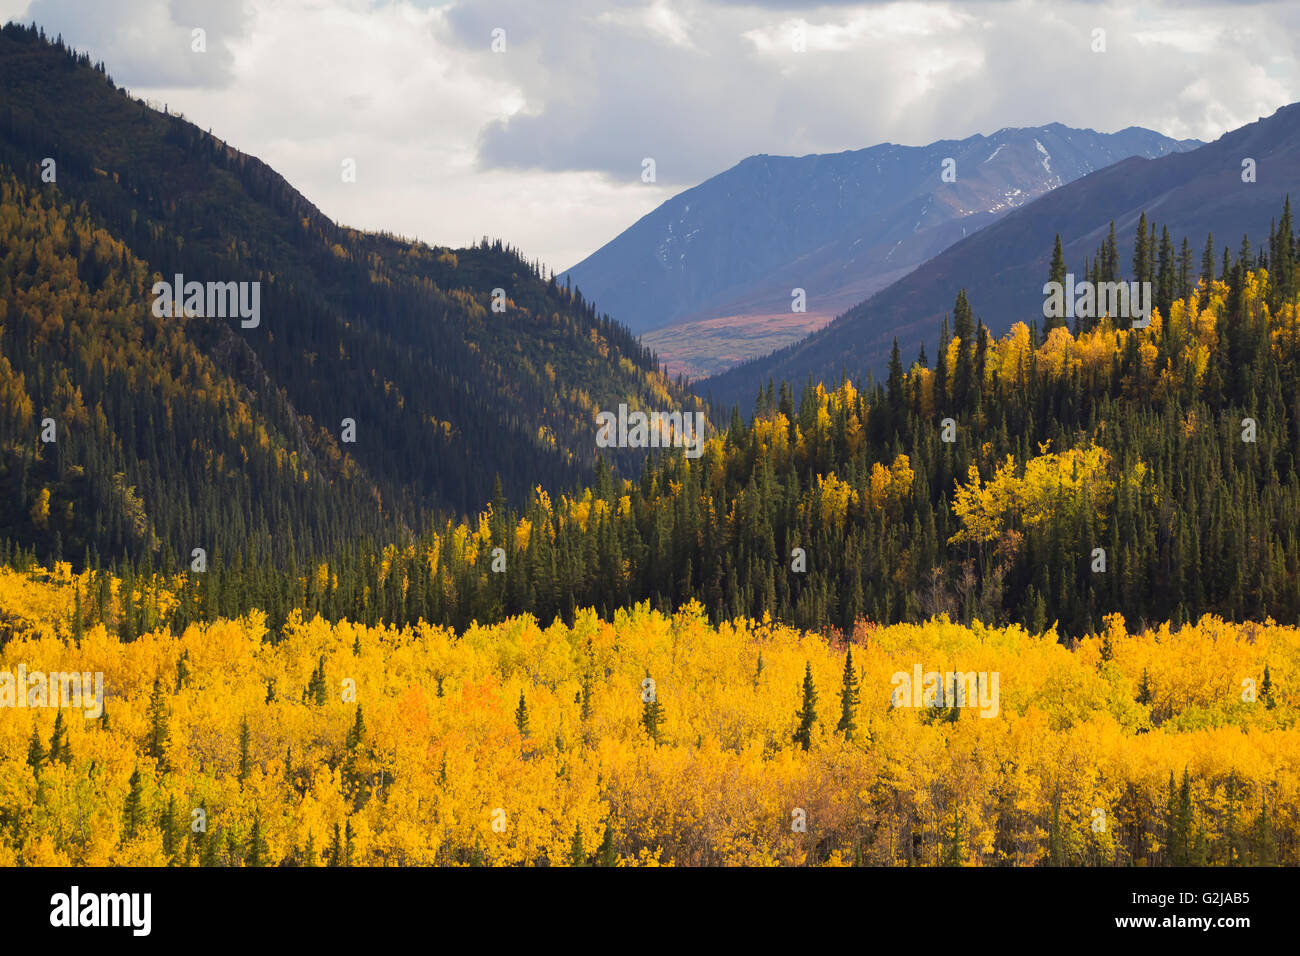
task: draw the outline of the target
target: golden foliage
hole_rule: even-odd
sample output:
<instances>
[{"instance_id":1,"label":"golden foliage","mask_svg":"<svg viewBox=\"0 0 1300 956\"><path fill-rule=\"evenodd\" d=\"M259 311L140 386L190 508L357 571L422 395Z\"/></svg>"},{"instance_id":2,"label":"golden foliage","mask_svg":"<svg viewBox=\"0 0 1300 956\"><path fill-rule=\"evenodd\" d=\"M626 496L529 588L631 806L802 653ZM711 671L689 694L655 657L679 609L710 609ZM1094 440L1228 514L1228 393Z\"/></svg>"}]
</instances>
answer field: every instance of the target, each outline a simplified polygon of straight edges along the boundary
<instances>
[{"instance_id":1,"label":"golden foliage","mask_svg":"<svg viewBox=\"0 0 1300 956\"><path fill-rule=\"evenodd\" d=\"M697 604L668 616L639 606L604 622L591 612L544 627L528 615L469 629L365 627L291 615L281 634L268 634L261 613L170 633L159 629L126 644L98 622L74 642L69 616L89 583L63 566L51 572L0 571L0 620L18 624L0 653L0 672L103 672L107 722L67 710L69 757L34 770L27 761L32 732L49 741L55 716L51 708L0 709L0 817L21 822L0 842L0 864L165 864L163 819L172 804L185 825L172 862L195 864L206 840L245 847L255 821L270 863L324 853L340 825L356 865L567 862L575 830L592 854L608 825L622 865L841 863L1038 863L1053 851L1074 862L1160 862L1168 775L1190 775L1198 825L1209 848L1226 845L1230 803L1243 833L1265 800L1278 853L1292 864L1300 826L1299 630L1272 624L1231 624L1209 617L1174 632L1168 626L1133 634L1113 615L1102 634L1070 650L1048 635L948 622L861 628L852 654L861 689L852 742L835 733L844 646L770 622L732 621L711 628ZM892 706L895 674L916 668L1000 675L998 713ZM808 752L791 744L806 662L821 698ZM165 700L167 736L161 759L147 755L155 679ZM657 744L641 726L647 675L663 710ZM124 821L131 774L140 769L142 824L131 837ZM1260 682L1269 667L1270 699L1245 700L1244 681ZM209 816L206 837L190 833L191 811L202 806ZM529 715L522 734L514 714L522 696ZM1113 823L1099 833L1092 825L1099 807ZM806 833L791 826L796 809L807 818ZM312 681L323 664L319 701ZM360 710L365 729L351 736Z\"/></svg>"}]
</instances>

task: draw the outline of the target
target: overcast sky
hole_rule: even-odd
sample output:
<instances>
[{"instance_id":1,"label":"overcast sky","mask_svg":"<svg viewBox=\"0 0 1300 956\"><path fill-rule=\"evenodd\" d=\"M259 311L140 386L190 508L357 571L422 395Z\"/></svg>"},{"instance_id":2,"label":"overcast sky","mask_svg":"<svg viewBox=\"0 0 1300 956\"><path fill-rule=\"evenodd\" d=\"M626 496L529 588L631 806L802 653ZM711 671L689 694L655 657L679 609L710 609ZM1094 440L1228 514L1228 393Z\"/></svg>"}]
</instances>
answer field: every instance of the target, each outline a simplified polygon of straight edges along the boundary
<instances>
[{"instance_id":1,"label":"overcast sky","mask_svg":"<svg viewBox=\"0 0 1300 956\"><path fill-rule=\"evenodd\" d=\"M1300 3L1147 3L1074 2L897 3L694 0L0 0L0 19L34 21L105 63L114 80L268 162L334 220L458 247L485 234L505 239L558 271L573 265L665 199L751 155L832 152L890 142L910 145L1056 121L1108 132L1136 124L1176 137L1209 139L1300 99ZM192 29L206 31L207 52L192 52ZM655 159L656 183L642 182L643 159ZM356 183L343 182L341 163L356 161ZM1093 52L1095 29L1105 30L1105 53ZM504 30L504 53L492 50L496 30Z\"/></svg>"}]
</instances>

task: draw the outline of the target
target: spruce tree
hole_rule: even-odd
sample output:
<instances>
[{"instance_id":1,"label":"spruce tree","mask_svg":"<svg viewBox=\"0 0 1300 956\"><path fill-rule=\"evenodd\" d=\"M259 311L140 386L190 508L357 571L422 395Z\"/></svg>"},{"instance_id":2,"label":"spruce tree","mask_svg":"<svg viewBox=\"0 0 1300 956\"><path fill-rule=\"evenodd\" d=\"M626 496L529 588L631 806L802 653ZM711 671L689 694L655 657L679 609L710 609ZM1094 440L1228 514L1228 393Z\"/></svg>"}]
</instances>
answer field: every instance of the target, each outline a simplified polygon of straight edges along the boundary
<instances>
[{"instance_id":1,"label":"spruce tree","mask_svg":"<svg viewBox=\"0 0 1300 956\"><path fill-rule=\"evenodd\" d=\"M529 717L524 694L521 689L518 705L515 712L515 722L518 732L521 737L529 737Z\"/></svg>"},{"instance_id":2,"label":"spruce tree","mask_svg":"<svg viewBox=\"0 0 1300 956\"><path fill-rule=\"evenodd\" d=\"M660 725L663 719L663 708L657 697L657 691L652 691L648 695L643 692L642 725L646 732L657 745L660 740Z\"/></svg>"},{"instance_id":3,"label":"spruce tree","mask_svg":"<svg viewBox=\"0 0 1300 956\"><path fill-rule=\"evenodd\" d=\"M345 738L345 749L349 752L355 752L363 743L366 731L363 715L363 707L358 704L354 721Z\"/></svg>"},{"instance_id":4,"label":"spruce tree","mask_svg":"<svg viewBox=\"0 0 1300 956\"><path fill-rule=\"evenodd\" d=\"M1185 866L1189 864L1194 843L1192 830L1194 826L1189 772L1185 768L1179 792L1175 835L1174 856L1174 865Z\"/></svg>"},{"instance_id":5,"label":"spruce tree","mask_svg":"<svg viewBox=\"0 0 1300 956\"><path fill-rule=\"evenodd\" d=\"M963 287L958 293L953 309L954 337L958 339L958 350L953 389L953 397L959 404L964 404L969 394L972 383L973 360L975 348L973 311Z\"/></svg>"},{"instance_id":6,"label":"spruce tree","mask_svg":"<svg viewBox=\"0 0 1300 956\"><path fill-rule=\"evenodd\" d=\"M145 751L147 755L156 761L159 772L165 773L169 768L166 752L170 739L168 707L160 677L156 677L154 683L148 710L149 730Z\"/></svg>"},{"instance_id":7,"label":"spruce tree","mask_svg":"<svg viewBox=\"0 0 1300 956\"><path fill-rule=\"evenodd\" d=\"M859 702L859 690L858 679L853 667L851 646L847 651L842 686L840 694L841 714L836 730L844 735L845 739L851 741L857 728L855 717L856 708Z\"/></svg>"},{"instance_id":8,"label":"spruce tree","mask_svg":"<svg viewBox=\"0 0 1300 956\"><path fill-rule=\"evenodd\" d=\"M142 778L137 766L129 779L129 790L123 806L123 833L127 840L135 838L144 819Z\"/></svg>"},{"instance_id":9,"label":"spruce tree","mask_svg":"<svg viewBox=\"0 0 1300 956\"><path fill-rule=\"evenodd\" d=\"M41 769L45 765L47 757L45 748L40 736L39 729L34 727L30 740L27 761L37 777L39 777Z\"/></svg>"},{"instance_id":10,"label":"spruce tree","mask_svg":"<svg viewBox=\"0 0 1300 956\"><path fill-rule=\"evenodd\" d=\"M336 822L333 829L333 837L329 848L327 852L327 867L338 867L343 865L343 854L344 852L341 839L341 829L338 823Z\"/></svg>"},{"instance_id":11,"label":"spruce tree","mask_svg":"<svg viewBox=\"0 0 1300 956\"><path fill-rule=\"evenodd\" d=\"M268 847L261 831L260 816L255 815L250 831L247 850L244 859L245 865L249 867L265 867L268 863L267 855Z\"/></svg>"},{"instance_id":12,"label":"spruce tree","mask_svg":"<svg viewBox=\"0 0 1300 956\"><path fill-rule=\"evenodd\" d=\"M1138 282L1149 281L1151 268L1150 264L1151 252L1149 245L1146 212L1142 211L1136 229L1133 262L1133 279Z\"/></svg>"},{"instance_id":13,"label":"spruce tree","mask_svg":"<svg viewBox=\"0 0 1300 956\"><path fill-rule=\"evenodd\" d=\"M1137 701L1140 704L1149 705L1153 699L1153 688L1148 669L1144 668L1138 692Z\"/></svg>"},{"instance_id":14,"label":"spruce tree","mask_svg":"<svg viewBox=\"0 0 1300 956\"><path fill-rule=\"evenodd\" d=\"M962 865L964 858L964 845L963 822L959 807L954 803L952 819L945 830L943 852L941 864L946 867L954 867Z\"/></svg>"},{"instance_id":15,"label":"spruce tree","mask_svg":"<svg viewBox=\"0 0 1300 956\"><path fill-rule=\"evenodd\" d=\"M242 862L243 856L243 851L242 846L233 828L227 828L225 832L225 861L224 865L228 867L236 867Z\"/></svg>"},{"instance_id":16,"label":"spruce tree","mask_svg":"<svg viewBox=\"0 0 1300 956\"><path fill-rule=\"evenodd\" d=\"M1276 862L1275 851L1275 840L1271 816L1267 800L1267 790L1261 796L1261 804L1259 813L1252 828L1251 840L1252 846L1253 864L1259 866L1271 866Z\"/></svg>"},{"instance_id":17,"label":"spruce tree","mask_svg":"<svg viewBox=\"0 0 1300 956\"><path fill-rule=\"evenodd\" d=\"M246 716L241 720L240 737L239 741L240 751L237 779L241 785L246 781L250 767L250 730Z\"/></svg>"},{"instance_id":18,"label":"spruce tree","mask_svg":"<svg viewBox=\"0 0 1300 956\"><path fill-rule=\"evenodd\" d=\"M168 805L160 824L163 849L168 859L168 865L177 865L180 861L181 834L182 830L177 808L175 794L171 794L168 801Z\"/></svg>"},{"instance_id":19,"label":"spruce tree","mask_svg":"<svg viewBox=\"0 0 1300 956\"><path fill-rule=\"evenodd\" d=\"M1158 267L1156 285L1156 304L1163 318L1168 321L1172 302L1175 296L1177 280L1175 254L1167 226L1162 228L1161 238L1158 248Z\"/></svg>"},{"instance_id":20,"label":"spruce tree","mask_svg":"<svg viewBox=\"0 0 1300 956\"><path fill-rule=\"evenodd\" d=\"M597 862L600 867L612 867L617 866L618 856L614 843L614 839L612 827L612 816L607 819L603 837L597 853Z\"/></svg>"},{"instance_id":21,"label":"spruce tree","mask_svg":"<svg viewBox=\"0 0 1300 956\"><path fill-rule=\"evenodd\" d=\"M583 845L581 831L581 825L578 824L575 829L571 844L569 856L569 862L571 866L580 867L587 866L587 856Z\"/></svg>"},{"instance_id":22,"label":"spruce tree","mask_svg":"<svg viewBox=\"0 0 1300 956\"><path fill-rule=\"evenodd\" d=\"M1108 234L1105 244L1105 253L1103 261L1102 277L1104 281L1111 282L1120 281L1121 277L1120 273L1119 256L1114 219L1110 221Z\"/></svg>"},{"instance_id":23,"label":"spruce tree","mask_svg":"<svg viewBox=\"0 0 1300 956\"><path fill-rule=\"evenodd\" d=\"M219 833L201 833L200 838L200 866L209 868L219 866L219 856L220 838Z\"/></svg>"},{"instance_id":24,"label":"spruce tree","mask_svg":"<svg viewBox=\"0 0 1300 956\"><path fill-rule=\"evenodd\" d=\"M590 672L584 672L581 689L579 693L580 703L580 720L585 724L590 720L592 713L591 704L592 680Z\"/></svg>"},{"instance_id":25,"label":"spruce tree","mask_svg":"<svg viewBox=\"0 0 1300 956\"><path fill-rule=\"evenodd\" d=\"M816 710L817 694L813 681L810 662L806 662L802 691L802 704L796 715L798 722L798 726L793 736L793 742L797 744L806 752L810 747L812 730L817 720Z\"/></svg>"},{"instance_id":26,"label":"spruce tree","mask_svg":"<svg viewBox=\"0 0 1300 956\"><path fill-rule=\"evenodd\" d=\"M1058 232L1055 237L1054 246L1049 271L1049 282L1057 283L1063 295L1068 294L1065 290L1066 268L1061 240ZM1054 328L1066 325L1064 316L1056 316L1044 319L1043 331L1045 335Z\"/></svg>"},{"instance_id":27,"label":"spruce tree","mask_svg":"<svg viewBox=\"0 0 1300 956\"><path fill-rule=\"evenodd\" d=\"M1060 797L1058 793L1053 799L1052 810L1049 827L1047 853L1048 865L1057 867L1066 865L1066 851L1060 817Z\"/></svg>"},{"instance_id":28,"label":"spruce tree","mask_svg":"<svg viewBox=\"0 0 1300 956\"><path fill-rule=\"evenodd\" d=\"M71 754L67 734L67 729L61 710L56 712L56 716L51 737L48 753L49 762L59 761L65 765L69 765L71 761Z\"/></svg>"}]
</instances>

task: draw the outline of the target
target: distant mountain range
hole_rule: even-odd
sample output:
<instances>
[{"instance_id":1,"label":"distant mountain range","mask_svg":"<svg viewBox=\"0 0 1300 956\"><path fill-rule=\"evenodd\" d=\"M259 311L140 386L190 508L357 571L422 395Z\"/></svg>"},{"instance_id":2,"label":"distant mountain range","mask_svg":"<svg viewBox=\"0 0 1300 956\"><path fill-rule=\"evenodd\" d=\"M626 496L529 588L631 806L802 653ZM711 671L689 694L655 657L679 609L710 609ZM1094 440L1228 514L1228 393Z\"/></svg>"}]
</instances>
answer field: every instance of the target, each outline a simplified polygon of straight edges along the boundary
<instances>
[{"instance_id":1,"label":"distant mountain range","mask_svg":"<svg viewBox=\"0 0 1300 956\"><path fill-rule=\"evenodd\" d=\"M909 147L887 143L860 150L800 157L754 156L669 200L563 275L654 349L671 370L699 377L786 345L826 323L951 245L1044 193L1127 157L1160 157L1202 145L1196 140L1175 140L1135 126L1109 135L1052 124ZM805 289L806 312L792 312L792 289ZM942 179L947 159L954 182Z\"/></svg>"},{"instance_id":2,"label":"distant mountain range","mask_svg":"<svg viewBox=\"0 0 1300 956\"><path fill-rule=\"evenodd\" d=\"M1257 244L1266 240L1268 226L1288 194L1300 195L1300 104L1293 104L1202 147L1153 159L1132 157L1054 189L954 245L803 341L699 383L698 390L724 404L738 403L745 409L769 377L800 383L807 379L835 381L845 369L852 377L883 371L896 335L905 361L910 362L926 341L932 361L938 326L964 287L976 313L993 332L1001 333L1020 320L1042 323L1043 289L1055 236L1061 235L1067 265L1076 273L1105 238L1112 220L1116 225L1122 271L1129 276L1136 224L1143 211L1169 229L1177 243L1185 236L1192 242L1198 268L1207 233L1213 233L1218 251L1227 244L1235 255L1245 232ZM1243 182L1243 160L1255 160L1255 182Z\"/></svg>"}]
</instances>

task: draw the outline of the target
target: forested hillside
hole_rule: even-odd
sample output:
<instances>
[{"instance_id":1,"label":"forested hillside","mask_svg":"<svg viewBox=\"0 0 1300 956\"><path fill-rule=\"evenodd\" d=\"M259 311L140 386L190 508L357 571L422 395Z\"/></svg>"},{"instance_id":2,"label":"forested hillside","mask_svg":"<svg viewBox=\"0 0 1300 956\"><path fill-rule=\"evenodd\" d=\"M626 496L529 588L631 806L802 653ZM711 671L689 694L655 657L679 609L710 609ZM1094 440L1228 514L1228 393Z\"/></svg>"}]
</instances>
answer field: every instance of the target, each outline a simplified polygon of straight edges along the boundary
<instances>
[{"instance_id":1,"label":"forested hillside","mask_svg":"<svg viewBox=\"0 0 1300 956\"><path fill-rule=\"evenodd\" d=\"M713 621L766 614L801 627L851 630L857 621L919 621L944 612L961 621L1021 623L1036 633L1056 623L1063 636L1096 633L1106 615L1119 611L1131 622L1185 622L1208 612L1235 619L1295 621L1300 612L1300 474L1300 314L1292 217L1287 204L1267 246L1215 259L1208 241L1202 274L1159 291L1148 329L1106 319L1053 325L1044 336L1021 324L995 340L959 294L951 328L944 324L942 362L904 364L896 354L887 382L868 384L765 389L749 424L736 416L695 461L675 452L654 458L635 481L599 467L592 486L578 495L536 491L527 509L513 510L499 493L475 522L436 524L411 543L378 550L357 544L298 571L255 562L221 562L185 581L172 625L262 607L277 629L293 609L369 623L426 621L461 627L527 612L546 622L590 606L606 617L640 600L667 611L697 599ZM157 610L134 606L127 590L134 633L161 622ZM1152 247L1140 242L1135 274L1145 276Z\"/></svg>"},{"instance_id":2,"label":"forested hillside","mask_svg":"<svg viewBox=\"0 0 1300 956\"><path fill-rule=\"evenodd\" d=\"M593 412L620 404L668 410L698 407L695 400L657 371L654 357L574 290L562 288L499 241L453 251L333 224L271 169L176 116L158 112L116 88L100 66L12 23L0 32L0 171L5 195L0 350L7 390L0 427L0 505L7 537L47 559L128 559L165 568L187 563L195 546L225 560L303 560L358 541L399 541L438 514L473 514L499 477L505 497L524 505L533 486L568 489L590 476L595 454ZM179 273L191 281L260 282L261 322L247 329L236 318L154 318L150 309L152 283ZM639 453L614 449L616 463L634 474ZM56 421L57 443L40 440L46 418ZM354 442L345 440L344 418L355 422Z\"/></svg>"}]
</instances>

